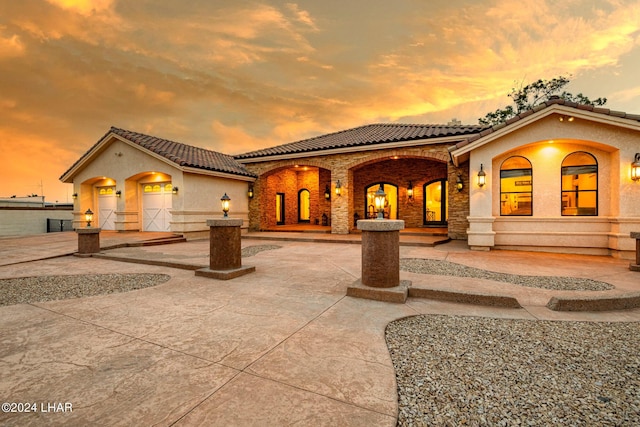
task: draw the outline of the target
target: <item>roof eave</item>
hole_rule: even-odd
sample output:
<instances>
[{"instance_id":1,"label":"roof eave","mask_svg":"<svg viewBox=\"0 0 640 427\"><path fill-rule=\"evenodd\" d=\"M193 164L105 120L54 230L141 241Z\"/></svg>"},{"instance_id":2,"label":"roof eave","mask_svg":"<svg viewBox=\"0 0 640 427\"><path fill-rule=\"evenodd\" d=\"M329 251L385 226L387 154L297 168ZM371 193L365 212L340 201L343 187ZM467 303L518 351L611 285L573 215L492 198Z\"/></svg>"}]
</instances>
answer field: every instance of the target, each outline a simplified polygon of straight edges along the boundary
<instances>
[{"instance_id":1,"label":"roof eave","mask_svg":"<svg viewBox=\"0 0 640 427\"><path fill-rule=\"evenodd\" d=\"M451 143L464 140L466 135L453 135L453 136L430 138L424 138L409 140L398 141L391 143L386 142L366 145L358 145L329 149L321 149L285 154L278 154L247 158L236 158L236 161L242 164L251 163L256 163L272 161L295 159L313 156L326 156L334 154L339 154L366 151L372 151L385 149L402 148L423 145L432 145L446 143Z\"/></svg>"}]
</instances>

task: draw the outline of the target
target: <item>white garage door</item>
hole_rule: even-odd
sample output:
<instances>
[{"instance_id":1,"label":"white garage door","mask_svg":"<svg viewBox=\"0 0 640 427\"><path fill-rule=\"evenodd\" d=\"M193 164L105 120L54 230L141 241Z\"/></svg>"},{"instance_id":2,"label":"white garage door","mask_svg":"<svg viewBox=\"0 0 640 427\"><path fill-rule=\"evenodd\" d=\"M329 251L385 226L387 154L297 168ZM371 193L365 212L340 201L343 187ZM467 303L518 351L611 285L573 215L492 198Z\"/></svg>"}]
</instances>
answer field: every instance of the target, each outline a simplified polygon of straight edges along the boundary
<instances>
[{"instance_id":1,"label":"white garage door","mask_svg":"<svg viewBox=\"0 0 640 427\"><path fill-rule=\"evenodd\" d=\"M143 198L142 202L143 208L143 231L159 231L163 232L170 231L171 212L172 204L172 183L156 183L154 184L143 184Z\"/></svg>"},{"instance_id":2,"label":"white garage door","mask_svg":"<svg viewBox=\"0 0 640 427\"><path fill-rule=\"evenodd\" d=\"M117 201L115 193L115 187L100 187L98 190L98 215L99 227L104 230L115 230L115 222L117 205Z\"/></svg>"}]
</instances>

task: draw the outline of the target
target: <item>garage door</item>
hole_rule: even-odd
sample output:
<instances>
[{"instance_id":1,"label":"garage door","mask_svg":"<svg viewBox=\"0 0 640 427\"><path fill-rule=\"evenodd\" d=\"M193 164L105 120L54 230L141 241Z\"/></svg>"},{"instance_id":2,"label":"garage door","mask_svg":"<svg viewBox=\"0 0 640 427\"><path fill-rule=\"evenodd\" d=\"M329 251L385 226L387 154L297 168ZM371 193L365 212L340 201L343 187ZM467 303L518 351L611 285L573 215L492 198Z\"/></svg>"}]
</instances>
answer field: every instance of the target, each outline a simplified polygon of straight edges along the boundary
<instances>
[{"instance_id":1,"label":"garage door","mask_svg":"<svg viewBox=\"0 0 640 427\"><path fill-rule=\"evenodd\" d=\"M99 227L104 230L115 230L115 222L117 205L117 201L115 193L115 187L98 187L98 217Z\"/></svg>"},{"instance_id":2,"label":"garage door","mask_svg":"<svg viewBox=\"0 0 640 427\"><path fill-rule=\"evenodd\" d=\"M162 231L160 232L170 231L171 212L172 204L172 183L156 183L154 184L143 184L143 191L142 201L143 209L143 231Z\"/></svg>"}]
</instances>

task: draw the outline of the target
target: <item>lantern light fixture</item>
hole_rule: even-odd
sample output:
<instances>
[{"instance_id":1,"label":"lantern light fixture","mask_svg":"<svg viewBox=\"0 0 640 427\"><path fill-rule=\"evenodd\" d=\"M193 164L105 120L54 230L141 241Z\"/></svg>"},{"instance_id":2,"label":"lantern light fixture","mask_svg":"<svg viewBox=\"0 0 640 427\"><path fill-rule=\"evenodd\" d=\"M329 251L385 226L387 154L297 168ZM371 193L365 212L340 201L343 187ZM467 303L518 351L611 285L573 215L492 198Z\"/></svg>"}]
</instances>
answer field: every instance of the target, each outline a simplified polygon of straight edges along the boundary
<instances>
[{"instance_id":1,"label":"lantern light fixture","mask_svg":"<svg viewBox=\"0 0 640 427\"><path fill-rule=\"evenodd\" d=\"M414 192L413 186L411 181L409 181L407 188L407 193L408 199L412 200L413 198L413 190Z\"/></svg>"},{"instance_id":2,"label":"lantern light fixture","mask_svg":"<svg viewBox=\"0 0 640 427\"><path fill-rule=\"evenodd\" d=\"M485 185L486 181L486 174L483 169L483 164L481 164L481 166L480 171L479 171L477 176L478 178L478 185L479 187L483 187Z\"/></svg>"},{"instance_id":3,"label":"lantern light fixture","mask_svg":"<svg viewBox=\"0 0 640 427\"><path fill-rule=\"evenodd\" d=\"M89 228L91 227L91 223L93 220L93 212L90 210L92 209L87 209L87 211L85 213L85 220L87 224L87 228Z\"/></svg>"},{"instance_id":4,"label":"lantern light fixture","mask_svg":"<svg viewBox=\"0 0 640 427\"><path fill-rule=\"evenodd\" d=\"M633 181L637 181L640 180L640 153L636 153L635 155L634 162L632 162L631 167L631 177Z\"/></svg>"},{"instance_id":5,"label":"lantern light fixture","mask_svg":"<svg viewBox=\"0 0 640 427\"><path fill-rule=\"evenodd\" d=\"M379 189L375 192L374 201L375 199L375 204L377 211L377 220L381 220L384 219L384 209L386 197L386 193L384 191L383 186L381 183Z\"/></svg>"},{"instance_id":6,"label":"lantern light fixture","mask_svg":"<svg viewBox=\"0 0 640 427\"><path fill-rule=\"evenodd\" d=\"M220 200L221 200L222 206L222 210L224 214L223 217L228 217L228 214L230 206L230 197L225 193Z\"/></svg>"},{"instance_id":7,"label":"lantern light fixture","mask_svg":"<svg viewBox=\"0 0 640 427\"><path fill-rule=\"evenodd\" d=\"M116 197L120 198L122 193L121 194L121 190L116 190L115 194L116 196Z\"/></svg>"},{"instance_id":8,"label":"lantern light fixture","mask_svg":"<svg viewBox=\"0 0 640 427\"><path fill-rule=\"evenodd\" d=\"M254 189L253 184L249 184L247 195L249 199L252 199L254 196Z\"/></svg>"},{"instance_id":9,"label":"lantern light fixture","mask_svg":"<svg viewBox=\"0 0 640 427\"><path fill-rule=\"evenodd\" d=\"M464 187L464 183L461 175L459 174L457 174L456 183L456 187L458 192L460 192L462 191Z\"/></svg>"},{"instance_id":10,"label":"lantern light fixture","mask_svg":"<svg viewBox=\"0 0 640 427\"><path fill-rule=\"evenodd\" d=\"M172 187L172 194L176 195L177 193L178 195L179 188L177 187Z\"/></svg>"},{"instance_id":11,"label":"lantern light fixture","mask_svg":"<svg viewBox=\"0 0 640 427\"><path fill-rule=\"evenodd\" d=\"M75 201L78 197L78 193L76 192L72 194L72 197Z\"/></svg>"},{"instance_id":12,"label":"lantern light fixture","mask_svg":"<svg viewBox=\"0 0 640 427\"><path fill-rule=\"evenodd\" d=\"M331 196L331 192L328 184L325 189L324 195L325 199L326 200L330 200Z\"/></svg>"},{"instance_id":13,"label":"lantern light fixture","mask_svg":"<svg viewBox=\"0 0 640 427\"><path fill-rule=\"evenodd\" d=\"M341 182L339 179L336 183L335 188L335 192L337 196L341 196Z\"/></svg>"}]
</instances>

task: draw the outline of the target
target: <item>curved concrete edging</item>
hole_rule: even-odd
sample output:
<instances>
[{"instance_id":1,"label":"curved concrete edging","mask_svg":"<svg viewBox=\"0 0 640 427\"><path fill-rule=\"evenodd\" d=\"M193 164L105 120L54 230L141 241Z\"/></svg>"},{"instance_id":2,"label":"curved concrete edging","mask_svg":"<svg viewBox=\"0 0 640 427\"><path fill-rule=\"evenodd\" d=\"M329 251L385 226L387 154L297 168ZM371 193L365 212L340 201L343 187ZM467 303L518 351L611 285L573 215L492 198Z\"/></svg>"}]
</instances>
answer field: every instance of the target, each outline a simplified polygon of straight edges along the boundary
<instances>
[{"instance_id":1,"label":"curved concrete edging","mask_svg":"<svg viewBox=\"0 0 640 427\"><path fill-rule=\"evenodd\" d=\"M559 297L552 297L546 306L548 309L556 311L609 311L633 309L640 307L640 293L630 293L612 297L573 298Z\"/></svg>"},{"instance_id":2,"label":"curved concrete edging","mask_svg":"<svg viewBox=\"0 0 640 427\"><path fill-rule=\"evenodd\" d=\"M640 308L640 292L608 297L552 297L546 305L548 309L555 311L563 311L586 312L626 310ZM408 291L408 297L431 299L441 301L509 308L523 308L515 297L494 294L467 292L450 290L418 288L410 287Z\"/></svg>"},{"instance_id":3,"label":"curved concrete edging","mask_svg":"<svg viewBox=\"0 0 640 427\"><path fill-rule=\"evenodd\" d=\"M509 308L523 308L515 297L491 294L487 294L436 289L414 288L409 288L409 297L424 298L442 301L454 302L490 306Z\"/></svg>"}]
</instances>

